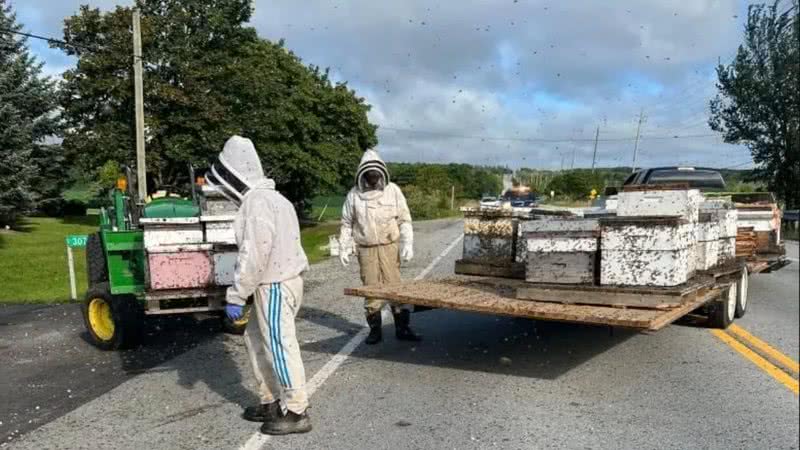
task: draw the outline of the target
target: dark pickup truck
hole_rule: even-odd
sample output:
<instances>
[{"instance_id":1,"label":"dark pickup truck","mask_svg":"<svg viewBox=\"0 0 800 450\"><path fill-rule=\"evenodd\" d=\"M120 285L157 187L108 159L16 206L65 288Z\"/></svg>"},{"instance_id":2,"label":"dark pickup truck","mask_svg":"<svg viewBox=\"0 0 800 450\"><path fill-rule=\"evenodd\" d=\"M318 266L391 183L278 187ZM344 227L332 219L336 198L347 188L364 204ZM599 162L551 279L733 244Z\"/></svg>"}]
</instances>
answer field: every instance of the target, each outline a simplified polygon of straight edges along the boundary
<instances>
[{"instance_id":1,"label":"dark pickup truck","mask_svg":"<svg viewBox=\"0 0 800 450\"><path fill-rule=\"evenodd\" d=\"M705 192L724 191L726 187L725 181L719 171L708 168L680 167L660 167L639 170L633 173L624 181L623 185L651 185L685 183L691 188L698 189Z\"/></svg>"}]
</instances>

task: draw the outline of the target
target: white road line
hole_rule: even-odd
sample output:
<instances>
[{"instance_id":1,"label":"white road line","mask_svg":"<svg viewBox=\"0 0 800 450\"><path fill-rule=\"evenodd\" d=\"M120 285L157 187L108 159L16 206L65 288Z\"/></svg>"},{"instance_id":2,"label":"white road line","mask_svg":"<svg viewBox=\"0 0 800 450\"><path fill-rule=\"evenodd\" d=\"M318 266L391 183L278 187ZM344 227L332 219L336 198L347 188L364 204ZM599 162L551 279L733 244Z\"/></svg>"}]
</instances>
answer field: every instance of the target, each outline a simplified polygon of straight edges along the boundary
<instances>
[{"instance_id":1,"label":"white road line","mask_svg":"<svg viewBox=\"0 0 800 450\"><path fill-rule=\"evenodd\" d=\"M309 397L341 366L350 355L364 340L368 334L368 328L363 328L334 356L311 378L307 385L307 393ZM463 237L463 233L451 243L448 246L442 253L432 260L428 266L413 279L420 280L426 277L450 251L459 244ZM240 450L259 450L270 441L270 436L255 432L243 446L239 447Z\"/></svg>"}]
</instances>

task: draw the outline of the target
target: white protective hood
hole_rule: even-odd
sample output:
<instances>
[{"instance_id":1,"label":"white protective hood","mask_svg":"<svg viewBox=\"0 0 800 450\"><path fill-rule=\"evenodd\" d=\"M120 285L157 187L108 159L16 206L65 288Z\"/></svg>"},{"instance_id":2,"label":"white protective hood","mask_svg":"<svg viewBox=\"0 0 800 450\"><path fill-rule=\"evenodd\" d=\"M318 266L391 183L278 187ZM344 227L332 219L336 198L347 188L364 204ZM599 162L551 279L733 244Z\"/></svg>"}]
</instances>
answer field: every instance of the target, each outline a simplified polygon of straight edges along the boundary
<instances>
[{"instance_id":1,"label":"white protective hood","mask_svg":"<svg viewBox=\"0 0 800 450\"><path fill-rule=\"evenodd\" d=\"M371 170L376 170L382 173L383 179L383 186L384 188L390 184L390 177L388 169L385 163L375 150L366 150L356 172L356 186L359 192L365 192L366 184L364 177L365 173Z\"/></svg>"},{"instance_id":2,"label":"white protective hood","mask_svg":"<svg viewBox=\"0 0 800 450\"><path fill-rule=\"evenodd\" d=\"M206 182L212 187L216 188L232 201L239 205L248 191L254 188L264 185L270 188L274 188L274 181L265 177L260 159L253 143L250 139L234 135L226 141L224 147L217 160L206 175Z\"/></svg>"}]
</instances>

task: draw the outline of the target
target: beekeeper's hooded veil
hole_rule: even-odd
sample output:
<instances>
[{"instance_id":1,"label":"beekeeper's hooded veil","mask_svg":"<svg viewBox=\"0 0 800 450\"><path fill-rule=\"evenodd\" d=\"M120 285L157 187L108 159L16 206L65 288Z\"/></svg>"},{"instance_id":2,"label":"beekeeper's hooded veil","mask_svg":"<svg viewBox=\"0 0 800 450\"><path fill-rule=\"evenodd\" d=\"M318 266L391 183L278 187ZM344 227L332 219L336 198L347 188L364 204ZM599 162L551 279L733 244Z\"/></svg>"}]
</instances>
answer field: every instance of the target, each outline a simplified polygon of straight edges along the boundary
<instances>
[{"instance_id":1,"label":"beekeeper's hooded veil","mask_svg":"<svg viewBox=\"0 0 800 450\"><path fill-rule=\"evenodd\" d=\"M207 175L206 182L211 186L218 188L239 207L234 223L238 254L234 284L227 291L226 302L236 304L243 304L262 287L292 279L302 274L308 267L308 262L301 245L298 218L291 202L274 189L275 183L266 177L252 140L234 135L225 144L223 150Z\"/></svg>"},{"instance_id":2,"label":"beekeeper's hooded veil","mask_svg":"<svg viewBox=\"0 0 800 450\"><path fill-rule=\"evenodd\" d=\"M356 172L355 185L348 195L343 208L340 242L341 250L349 252L353 242L360 246L371 246L392 244L399 241L410 246L413 240L412 221L405 197L399 187L390 181L390 176L387 166L375 150L366 150ZM372 170L381 172L383 189L368 190L364 174Z\"/></svg>"},{"instance_id":3,"label":"beekeeper's hooded veil","mask_svg":"<svg viewBox=\"0 0 800 450\"><path fill-rule=\"evenodd\" d=\"M206 181L208 185L217 189L237 205L241 205L244 196L252 189L258 186L268 185L274 189L274 182L265 177L259 156L251 140L240 136L233 136L227 140L222 151L206 176Z\"/></svg>"}]
</instances>

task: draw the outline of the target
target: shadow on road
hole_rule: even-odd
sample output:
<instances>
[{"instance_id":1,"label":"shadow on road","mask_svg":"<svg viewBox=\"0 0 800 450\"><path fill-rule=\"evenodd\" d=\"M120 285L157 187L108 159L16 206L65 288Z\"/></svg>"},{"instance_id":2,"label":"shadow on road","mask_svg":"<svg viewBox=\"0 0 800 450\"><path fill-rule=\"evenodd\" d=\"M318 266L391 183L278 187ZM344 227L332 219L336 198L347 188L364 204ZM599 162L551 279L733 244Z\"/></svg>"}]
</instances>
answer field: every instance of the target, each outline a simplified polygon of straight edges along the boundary
<instances>
[{"instance_id":1,"label":"shadow on road","mask_svg":"<svg viewBox=\"0 0 800 450\"><path fill-rule=\"evenodd\" d=\"M60 305L17 305L0 307L0 380L0 419L3 423L0 429L0 438L4 443L47 423L110 391L135 376L151 371L175 371L180 388L191 389L201 382L227 401L239 404L249 404L257 400L242 384L240 370L225 347L225 338L221 336L221 322L215 317L176 316L146 319L142 344L134 349L116 352L99 350L89 343L78 304ZM193 349L197 354L187 358L178 358Z\"/></svg>"},{"instance_id":2,"label":"shadow on road","mask_svg":"<svg viewBox=\"0 0 800 450\"><path fill-rule=\"evenodd\" d=\"M178 385L187 389L192 389L200 382L227 401L242 405L256 404L259 399L243 386L239 368L233 358L225 347L221 322L217 317L187 316L148 318L146 331L141 344L137 349L119 353L123 371L130 375L146 372L158 366L158 371L175 371L178 376ZM189 359L176 358L192 349L197 353Z\"/></svg>"},{"instance_id":3,"label":"shadow on road","mask_svg":"<svg viewBox=\"0 0 800 450\"><path fill-rule=\"evenodd\" d=\"M416 344L401 342L394 339L393 323L384 323L384 342L374 346L360 345L351 356L357 358L455 369L545 379L555 379L638 334L629 330L517 319L442 310L435 310L413 315L412 327L424 335L424 342ZM303 351L335 353L352 337L349 333L339 337L302 345ZM338 318L343 322L337 327L349 332L351 322ZM329 316L326 321L337 320Z\"/></svg>"}]
</instances>

